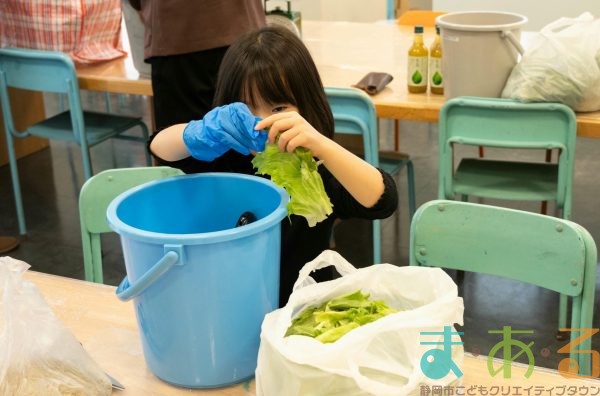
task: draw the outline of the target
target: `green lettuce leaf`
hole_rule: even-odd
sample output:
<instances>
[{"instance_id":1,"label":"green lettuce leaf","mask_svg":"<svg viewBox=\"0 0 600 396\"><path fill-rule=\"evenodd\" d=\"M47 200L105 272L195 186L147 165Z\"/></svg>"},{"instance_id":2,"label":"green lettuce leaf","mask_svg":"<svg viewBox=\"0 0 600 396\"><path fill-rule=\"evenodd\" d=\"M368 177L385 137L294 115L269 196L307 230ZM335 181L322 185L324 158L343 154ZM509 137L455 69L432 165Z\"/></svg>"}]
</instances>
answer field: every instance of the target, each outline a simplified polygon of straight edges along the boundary
<instances>
[{"instance_id":1,"label":"green lettuce leaf","mask_svg":"<svg viewBox=\"0 0 600 396\"><path fill-rule=\"evenodd\" d=\"M319 163L315 161L310 151L303 148L297 148L293 153L281 152L275 144L267 144L264 151L256 155L252 162L257 174L270 175L272 181L286 190L291 197L287 207L288 213L302 216L306 218L310 227L312 227L332 213L332 205L325 191L322 179L317 170Z\"/></svg>"},{"instance_id":2,"label":"green lettuce leaf","mask_svg":"<svg viewBox=\"0 0 600 396\"><path fill-rule=\"evenodd\" d=\"M363 294L361 290L332 299L318 306L310 307L302 311L292 322L284 336L299 335L312 337L321 342L326 343L334 342L353 329L372 322L397 311L389 307L382 301L369 299L369 294Z\"/></svg>"}]
</instances>

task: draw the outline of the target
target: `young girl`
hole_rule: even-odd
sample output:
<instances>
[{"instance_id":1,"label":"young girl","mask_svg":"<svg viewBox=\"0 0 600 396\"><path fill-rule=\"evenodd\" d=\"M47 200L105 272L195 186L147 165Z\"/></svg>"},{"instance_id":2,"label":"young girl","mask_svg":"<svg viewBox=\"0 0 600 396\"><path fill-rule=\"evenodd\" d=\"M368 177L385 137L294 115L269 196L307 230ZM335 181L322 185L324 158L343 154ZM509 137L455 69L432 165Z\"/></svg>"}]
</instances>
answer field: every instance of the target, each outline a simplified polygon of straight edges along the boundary
<instances>
[{"instance_id":1,"label":"young girl","mask_svg":"<svg viewBox=\"0 0 600 396\"><path fill-rule=\"evenodd\" d=\"M280 150L292 151L297 147L307 148L322 163L318 168L326 191L333 205L333 214L312 228L301 216L292 216L282 222L281 266L280 277L280 306L285 305L301 267L329 247L334 219L359 218L372 220L388 217L396 210L398 201L396 186L390 175L372 166L333 141L334 126L333 117L316 67L307 49L299 38L289 31L281 28L268 27L245 35L229 48L220 67L214 105L221 106L237 102L245 103L253 115L261 119L255 126L257 141L268 139L272 143L276 142ZM155 135L150 144L150 150L160 163L179 168L188 173L213 171L255 174L251 162L254 152L261 144L249 144L247 149L230 150L210 161L204 161L193 158L196 149L189 144L200 132L196 122L171 126ZM205 123L220 118L224 107L216 107L204 117ZM239 131L229 131L225 128L217 132L238 135Z\"/></svg>"}]
</instances>

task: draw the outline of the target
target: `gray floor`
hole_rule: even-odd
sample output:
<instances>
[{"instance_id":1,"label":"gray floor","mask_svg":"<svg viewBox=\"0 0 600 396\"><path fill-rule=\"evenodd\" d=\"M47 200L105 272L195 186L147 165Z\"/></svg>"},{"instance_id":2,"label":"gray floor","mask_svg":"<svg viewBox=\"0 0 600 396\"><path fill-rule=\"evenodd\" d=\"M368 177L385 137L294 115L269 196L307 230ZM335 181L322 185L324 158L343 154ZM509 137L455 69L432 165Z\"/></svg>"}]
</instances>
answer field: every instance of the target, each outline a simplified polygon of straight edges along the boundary
<instances>
[{"instance_id":1,"label":"gray floor","mask_svg":"<svg viewBox=\"0 0 600 396\"><path fill-rule=\"evenodd\" d=\"M20 160L19 165L28 230L28 235L22 238L21 246L9 255L28 262L34 270L83 279L83 270L77 200L79 189L83 183L79 147L53 142L49 148ZM486 354L501 339L486 332L511 324L515 327L536 330L533 336L536 364L553 368L566 356L556 352L563 344L555 340L558 295L532 286L488 276L466 274L460 288L466 307L464 333L465 349L476 354ZM600 188L600 179L595 175L599 164L600 140L578 138L572 220L584 226L596 239L600 238L600 215L597 209L597 199ZM417 204L436 198L437 190L437 126L423 123L401 122L401 149L411 154L415 167ZM398 265L407 265L408 255L408 222L406 196L406 178L404 172L396 178L402 199L396 215L382 221L383 261ZM338 251L357 266L366 266L371 256L370 221L346 221L336 228L336 243ZM144 160L142 144L122 141L108 141L92 149L92 159L95 172L116 167L144 166ZM2 166L0 170L1 189L0 228L2 234L17 234L18 230L8 166ZM103 238L103 256L105 283L116 285L125 274L118 237L112 233ZM142 114L149 125L148 103L142 96L112 96L111 109L124 114ZM83 96L87 109L105 110L104 96L86 92ZM391 122L384 120L381 127L381 148L391 148ZM539 211L539 203L522 203L490 202L527 210ZM508 154L521 158L543 158L543 153L520 152ZM58 105L56 97L48 96L46 102L48 113L56 112ZM476 148L464 148L460 155L474 155ZM600 350L600 335L594 337L594 350ZM493 157L507 154L489 150L485 156ZM597 314L594 327L600 327Z\"/></svg>"}]
</instances>

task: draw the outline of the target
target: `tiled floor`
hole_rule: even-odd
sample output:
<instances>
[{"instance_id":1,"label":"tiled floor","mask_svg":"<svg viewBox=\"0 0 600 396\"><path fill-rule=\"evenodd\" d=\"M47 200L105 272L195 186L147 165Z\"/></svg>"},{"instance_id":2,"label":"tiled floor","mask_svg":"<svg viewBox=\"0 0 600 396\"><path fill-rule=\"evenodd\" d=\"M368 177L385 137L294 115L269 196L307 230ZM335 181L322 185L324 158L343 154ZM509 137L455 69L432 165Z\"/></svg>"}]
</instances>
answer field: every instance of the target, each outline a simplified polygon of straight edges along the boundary
<instances>
[{"instance_id":1,"label":"tiled floor","mask_svg":"<svg viewBox=\"0 0 600 396\"><path fill-rule=\"evenodd\" d=\"M21 246L9 255L27 261L34 270L83 279L83 270L77 200L78 192L83 182L79 149L74 146L52 142L50 148L20 160L19 165L26 216L29 234L21 240ZM556 368L559 360L566 356L556 352L564 343L554 341L558 296L535 287L488 276L467 274L460 289L466 305L464 333L465 350L485 355L500 340L499 336L486 334L488 330L500 329L505 325L536 331L532 336L522 337L536 342L532 348L538 365ZM600 214L597 209L600 186L600 179L595 175L599 165L600 140L578 138L574 193L573 220L587 228L596 239L600 242ZM403 122L401 126L401 148L412 155L416 171L417 204L436 198L437 190L437 128L428 124ZM382 222L383 261L406 266L408 254L408 221L404 172L397 179L402 201L397 214ZM365 266L371 256L370 221L346 221L336 229L337 249L356 266ZM144 166L143 147L138 143L119 141L108 141L92 149L92 159L95 172L116 167ZM0 167L0 198L3 204L0 208L0 234L17 234L17 225L8 166ZM115 233L103 238L103 258L106 283L116 285L125 274L119 242ZM126 114L143 114L149 125L147 101L143 97L127 96L119 98L112 96L112 108ZM105 109L102 95L86 93L84 99L87 108ZM382 148L390 148L390 122L382 121ZM508 204L513 207L535 211L539 210L539 204ZM55 97L48 97L46 103L49 113L56 111L58 103ZM543 154L520 152L511 156L543 158ZM600 351L600 333L594 336L594 349ZM600 327L600 318L596 314L594 327ZM499 153L488 150L486 155L492 157ZM465 148L463 152L473 154L475 149ZM600 296L597 291L597 307Z\"/></svg>"}]
</instances>

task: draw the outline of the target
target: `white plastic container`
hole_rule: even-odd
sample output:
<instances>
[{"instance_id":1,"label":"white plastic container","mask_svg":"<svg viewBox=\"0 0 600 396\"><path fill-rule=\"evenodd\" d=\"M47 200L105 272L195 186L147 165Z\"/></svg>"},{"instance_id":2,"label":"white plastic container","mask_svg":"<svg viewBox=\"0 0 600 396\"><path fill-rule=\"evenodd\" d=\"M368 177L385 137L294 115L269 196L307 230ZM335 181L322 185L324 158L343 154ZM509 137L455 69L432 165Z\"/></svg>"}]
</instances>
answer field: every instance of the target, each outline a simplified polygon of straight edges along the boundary
<instances>
[{"instance_id":1,"label":"white plastic container","mask_svg":"<svg viewBox=\"0 0 600 396\"><path fill-rule=\"evenodd\" d=\"M520 29L527 21L527 17L514 13L478 11L458 12L445 14L436 18L436 22L440 27L443 53L442 66L445 87L444 95L449 99L458 96L500 97L503 88L512 69L518 61L519 55L523 55L523 49L520 43Z\"/></svg>"}]
</instances>

